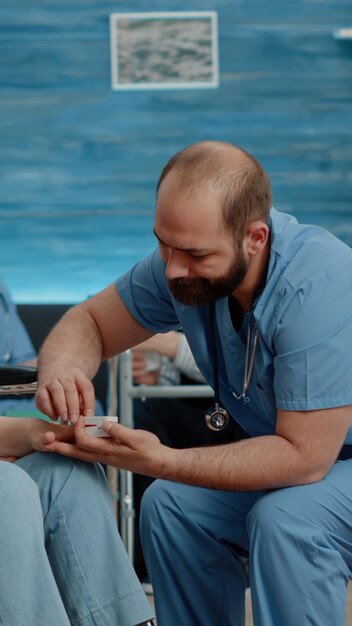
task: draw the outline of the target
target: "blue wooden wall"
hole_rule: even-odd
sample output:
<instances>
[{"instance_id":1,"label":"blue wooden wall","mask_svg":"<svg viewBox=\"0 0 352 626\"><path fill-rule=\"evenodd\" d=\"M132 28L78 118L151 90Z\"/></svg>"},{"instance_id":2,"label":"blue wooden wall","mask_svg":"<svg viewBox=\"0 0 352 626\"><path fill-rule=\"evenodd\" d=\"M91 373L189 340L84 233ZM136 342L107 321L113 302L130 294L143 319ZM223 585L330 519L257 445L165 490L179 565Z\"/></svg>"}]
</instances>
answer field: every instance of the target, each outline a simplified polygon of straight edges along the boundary
<instances>
[{"instance_id":1,"label":"blue wooden wall","mask_svg":"<svg viewBox=\"0 0 352 626\"><path fill-rule=\"evenodd\" d=\"M176 151L197 140L214 139L233 141L251 152L264 164L272 179L276 207L294 213L302 221L322 224L352 245L352 41L338 41L331 36L337 28L351 25L351 0L214 0L210 2L190 0L182 6L178 0L114 2L102 0L2 0L0 6L0 162L0 273L18 302L75 302L105 286L155 245L151 232L153 216L155 182L165 161ZM205 90L113 92L110 87L109 14L116 11L217 10L219 22L220 88Z\"/></svg>"}]
</instances>

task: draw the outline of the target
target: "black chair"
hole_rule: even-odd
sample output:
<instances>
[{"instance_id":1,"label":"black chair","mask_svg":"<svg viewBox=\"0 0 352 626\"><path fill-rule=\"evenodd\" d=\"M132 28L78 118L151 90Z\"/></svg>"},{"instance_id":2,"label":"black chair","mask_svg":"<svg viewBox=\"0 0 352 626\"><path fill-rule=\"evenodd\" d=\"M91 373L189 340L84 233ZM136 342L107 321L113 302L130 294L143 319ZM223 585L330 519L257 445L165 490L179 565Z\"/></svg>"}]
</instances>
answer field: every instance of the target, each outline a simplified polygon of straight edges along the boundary
<instances>
[{"instance_id":1,"label":"black chair","mask_svg":"<svg viewBox=\"0 0 352 626\"><path fill-rule=\"evenodd\" d=\"M35 393L37 388L37 369L29 366L0 366L0 396L9 395L26 395Z\"/></svg>"}]
</instances>

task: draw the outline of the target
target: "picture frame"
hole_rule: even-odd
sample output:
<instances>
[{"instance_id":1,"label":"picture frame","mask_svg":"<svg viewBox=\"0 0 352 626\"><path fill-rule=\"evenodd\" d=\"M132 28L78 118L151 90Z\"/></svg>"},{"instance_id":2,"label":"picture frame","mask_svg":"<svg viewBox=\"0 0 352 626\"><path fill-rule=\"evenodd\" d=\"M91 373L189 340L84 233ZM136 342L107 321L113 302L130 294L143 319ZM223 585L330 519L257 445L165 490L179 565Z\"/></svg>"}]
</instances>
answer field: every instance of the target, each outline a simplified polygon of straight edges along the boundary
<instances>
[{"instance_id":1,"label":"picture frame","mask_svg":"<svg viewBox=\"0 0 352 626\"><path fill-rule=\"evenodd\" d=\"M218 31L217 13L212 11L180 11L174 12L116 13L110 14L111 72L113 90L174 89L188 89L215 88L219 86Z\"/></svg>"}]
</instances>

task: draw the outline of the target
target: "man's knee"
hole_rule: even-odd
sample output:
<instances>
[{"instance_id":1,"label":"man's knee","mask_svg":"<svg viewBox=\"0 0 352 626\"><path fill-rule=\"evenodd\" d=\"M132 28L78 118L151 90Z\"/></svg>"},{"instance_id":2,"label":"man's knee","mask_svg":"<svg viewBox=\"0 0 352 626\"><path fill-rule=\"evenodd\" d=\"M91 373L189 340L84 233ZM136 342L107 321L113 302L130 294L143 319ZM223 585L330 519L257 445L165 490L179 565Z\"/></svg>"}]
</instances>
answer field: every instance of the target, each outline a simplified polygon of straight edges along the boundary
<instances>
[{"instance_id":1,"label":"man's knee","mask_svg":"<svg viewBox=\"0 0 352 626\"><path fill-rule=\"evenodd\" d=\"M162 480L155 480L147 489L144 493L141 502L140 526L141 532L141 536L147 534L157 527L161 531L163 524L163 520L167 510L170 514L173 506L173 500L171 492L172 485L175 484Z\"/></svg>"},{"instance_id":2,"label":"man's knee","mask_svg":"<svg viewBox=\"0 0 352 626\"><path fill-rule=\"evenodd\" d=\"M294 526L292 517L297 509L288 493L289 489L285 489L269 493L258 499L249 513L247 519L247 528L250 538L254 534L259 531L269 540L271 536L279 534L293 528Z\"/></svg>"},{"instance_id":3,"label":"man's knee","mask_svg":"<svg viewBox=\"0 0 352 626\"><path fill-rule=\"evenodd\" d=\"M148 517L152 514L154 514L155 510L161 506L163 501L166 497L164 481L160 480L155 480L146 490L143 495L141 502L141 515L144 517Z\"/></svg>"}]
</instances>

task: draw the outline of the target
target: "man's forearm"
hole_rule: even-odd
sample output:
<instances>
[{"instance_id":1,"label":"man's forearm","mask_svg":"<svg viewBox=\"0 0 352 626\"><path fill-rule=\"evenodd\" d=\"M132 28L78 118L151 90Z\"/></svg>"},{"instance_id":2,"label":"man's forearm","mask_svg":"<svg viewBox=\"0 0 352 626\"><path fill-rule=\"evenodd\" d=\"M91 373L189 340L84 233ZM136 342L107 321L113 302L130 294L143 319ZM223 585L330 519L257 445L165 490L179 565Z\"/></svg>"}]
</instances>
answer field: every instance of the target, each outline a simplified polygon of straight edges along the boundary
<instances>
[{"instance_id":1,"label":"man's forearm","mask_svg":"<svg viewBox=\"0 0 352 626\"><path fill-rule=\"evenodd\" d=\"M309 462L305 461L301 454L289 441L277 435L252 438L225 445L177 450L169 450L160 478L203 487L225 490L244 491L253 491L280 488L317 481L323 477L320 469L310 467Z\"/></svg>"},{"instance_id":2,"label":"man's forearm","mask_svg":"<svg viewBox=\"0 0 352 626\"><path fill-rule=\"evenodd\" d=\"M75 367L81 369L89 379L92 379L98 370L102 357L102 341L98 328L89 314L80 307L75 307L68 311L47 337L40 351L38 362L38 366L39 370L38 374L40 383L53 369L55 372Z\"/></svg>"}]
</instances>

